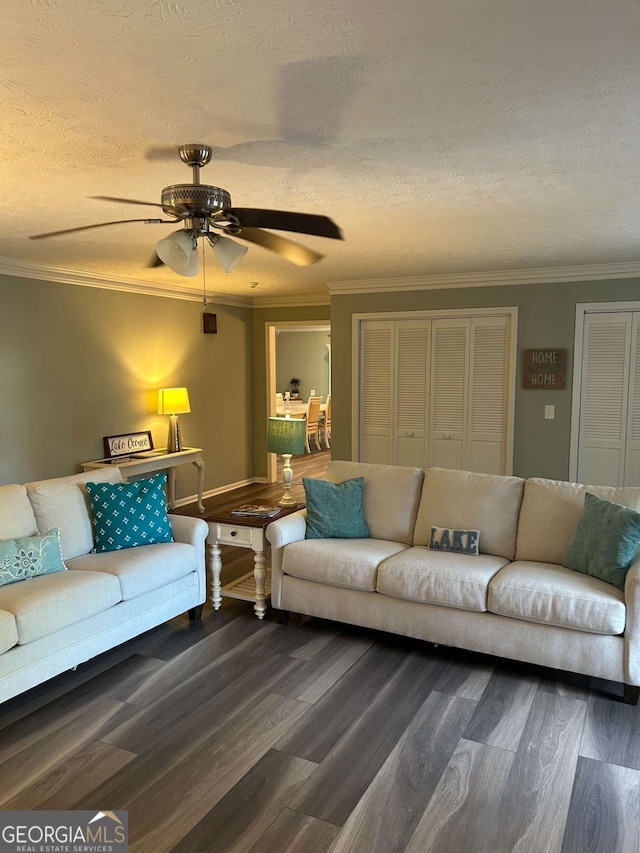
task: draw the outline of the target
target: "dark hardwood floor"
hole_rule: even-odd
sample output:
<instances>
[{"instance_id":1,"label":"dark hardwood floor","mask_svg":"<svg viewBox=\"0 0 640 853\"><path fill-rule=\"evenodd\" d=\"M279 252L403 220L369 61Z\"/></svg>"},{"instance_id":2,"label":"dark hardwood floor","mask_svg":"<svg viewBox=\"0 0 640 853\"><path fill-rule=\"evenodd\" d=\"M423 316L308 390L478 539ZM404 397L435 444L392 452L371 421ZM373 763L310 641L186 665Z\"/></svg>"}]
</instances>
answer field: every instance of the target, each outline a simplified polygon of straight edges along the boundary
<instances>
[{"instance_id":1,"label":"dark hardwood floor","mask_svg":"<svg viewBox=\"0 0 640 853\"><path fill-rule=\"evenodd\" d=\"M484 853L637 853L640 849L640 708L621 703L612 684L463 652L316 619L293 617L289 626L278 625L269 611L263 623L255 618L251 604L226 598L217 614L207 606L199 624L180 617L0 707L0 809L129 809L130 850L140 853L215 851L222 853L346 853ZM278 498L283 488L259 486L207 500L207 504ZM223 574L250 568L252 552L228 548L223 554ZM324 465L319 455L304 464ZM297 481L303 465L294 465Z\"/></svg>"}]
</instances>

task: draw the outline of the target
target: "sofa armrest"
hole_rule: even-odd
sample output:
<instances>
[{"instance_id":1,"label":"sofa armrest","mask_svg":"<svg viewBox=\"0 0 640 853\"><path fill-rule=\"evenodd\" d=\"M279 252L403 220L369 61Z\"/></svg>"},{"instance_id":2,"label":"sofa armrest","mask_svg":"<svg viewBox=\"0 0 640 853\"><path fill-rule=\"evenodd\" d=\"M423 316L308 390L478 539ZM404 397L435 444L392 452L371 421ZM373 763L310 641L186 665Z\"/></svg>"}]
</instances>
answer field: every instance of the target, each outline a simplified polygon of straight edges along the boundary
<instances>
[{"instance_id":1,"label":"sofa armrest","mask_svg":"<svg viewBox=\"0 0 640 853\"><path fill-rule=\"evenodd\" d=\"M209 530L208 525L203 519L169 513L168 517L171 525L174 541L191 545L195 548L197 561L197 569L199 592L199 603L204 603L206 598L205 542Z\"/></svg>"},{"instance_id":2,"label":"sofa armrest","mask_svg":"<svg viewBox=\"0 0 640 853\"><path fill-rule=\"evenodd\" d=\"M293 542L302 540L305 538L307 510L303 509L284 517L269 524L266 530L267 538L272 547L272 553L271 558L273 567L281 568L282 552L285 546Z\"/></svg>"},{"instance_id":3,"label":"sofa armrest","mask_svg":"<svg viewBox=\"0 0 640 853\"><path fill-rule=\"evenodd\" d=\"M208 524L202 519L188 516L173 514L168 515L175 541L190 544L197 548L200 547L204 548L204 543L208 533Z\"/></svg>"},{"instance_id":4,"label":"sofa armrest","mask_svg":"<svg viewBox=\"0 0 640 853\"><path fill-rule=\"evenodd\" d=\"M271 602L273 607L281 608L282 566L282 557L285 546L293 542L304 540L305 536L307 510L303 509L272 522L266 527L266 536L271 545Z\"/></svg>"},{"instance_id":5,"label":"sofa armrest","mask_svg":"<svg viewBox=\"0 0 640 853\"><path fill-rule=\"evenodd\" d=\"M640 685L640 558L637 558L630 568L626 576L625 587L626 620L625 635L625 682L634 685Z\"/></svg>"}]
</instances>

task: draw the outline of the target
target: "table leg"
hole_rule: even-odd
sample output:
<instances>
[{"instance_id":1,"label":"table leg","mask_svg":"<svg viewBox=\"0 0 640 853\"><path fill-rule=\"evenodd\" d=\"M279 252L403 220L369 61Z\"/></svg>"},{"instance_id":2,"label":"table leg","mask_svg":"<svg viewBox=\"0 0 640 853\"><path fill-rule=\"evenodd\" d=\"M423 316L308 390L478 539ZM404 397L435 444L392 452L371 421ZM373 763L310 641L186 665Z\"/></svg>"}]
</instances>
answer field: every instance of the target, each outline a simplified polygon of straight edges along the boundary
<instances>
[{"instance_id":1,"label":"table leg","mask_svg":"<svg viewBox=\"0 0 640 853\"><path fill-rule=\"evenodd\" d=\"M171 467L167 470L168 486L168 508L172 510L175 506L176 480L176 471L175 467Z\"/></svg>"},{"instance_id":2,"label":"table leg","mask_svg":"<svg viewBox=\"0 0 640 853\"><path fill-rule=\"evenodd\" d=\"M200 513L204 512L205 508L203 504L204 475L204 460L194 460L193 465L197 467L198 487L198 508Z\"/></svg>"},{"instance_id":3,"label":"table leg","mask_svg":"<svg viewBox=\"0 0 640 853\"><path fill-rule=\"evenodd\" d=\"M221 584L220 579L222 566L220 546L214 538L213 543L211 543L207 540L206 546L211 573L211 599L214 610L219 610L222 602L221 592Z\"/></svg>"},{"instance_id":4,"label":"table leg","mask_svg":"<svg viewBox=\"0 0 640 853\"><path fill-rule=\"evenodd\" d=\"M263 619L267 609L265 592L266 570L266 556L265 551L256 551L254 558L254 574L256 591L255 594L255 602L254 609L258 619Z\"/></svg>"}]
</instances>

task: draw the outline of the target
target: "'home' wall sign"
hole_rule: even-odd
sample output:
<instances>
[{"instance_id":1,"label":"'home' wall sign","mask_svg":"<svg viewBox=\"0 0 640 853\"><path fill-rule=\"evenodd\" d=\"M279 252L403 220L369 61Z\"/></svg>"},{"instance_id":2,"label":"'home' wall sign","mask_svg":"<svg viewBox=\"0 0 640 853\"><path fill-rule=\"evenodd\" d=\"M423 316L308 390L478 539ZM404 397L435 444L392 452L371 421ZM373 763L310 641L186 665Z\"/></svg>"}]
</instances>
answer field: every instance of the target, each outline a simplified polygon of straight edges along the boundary
<instances>
[{"instance_id":1,"label":"'home' wall sign","mask_svg":"<svg viewBox=\"0 0 640 853\"><path fill-rule=\"evenodd\" d=\"M527 389L562 390L566 389L566 371L567 349L522 349L522 388Z\"/></svg>"}]
</instances>

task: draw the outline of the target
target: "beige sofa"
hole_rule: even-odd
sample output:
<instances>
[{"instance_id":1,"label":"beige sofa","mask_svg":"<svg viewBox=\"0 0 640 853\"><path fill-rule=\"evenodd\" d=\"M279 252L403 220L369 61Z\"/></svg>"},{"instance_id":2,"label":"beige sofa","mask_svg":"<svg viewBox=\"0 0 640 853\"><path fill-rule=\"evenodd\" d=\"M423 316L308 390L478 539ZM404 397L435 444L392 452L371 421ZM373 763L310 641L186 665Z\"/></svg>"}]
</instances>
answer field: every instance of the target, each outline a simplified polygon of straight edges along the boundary
<instances>
[{"instance_id":1,"label":"beige sofa","mask_svg":"<svg viewBox=\"0 0 640 853\"><path fill-rule=\"evenodd\" d=\"M208 529L204 520L169 514L174 541L92 555L93 542L92 525L85 482L122 482L119 468L110 468L71 476L19 485L0 486L0 540L17 539L44 533L59 527L62 555L68 570L0 586L0 703L88 659L188 610L191 618L199 617L206 595L204 545Z\"/></svg>"},{"instance_id":2,"label":"beige sofa","mask_svg":"<svg viewBox=\"0 0 640 853\"><path fill-rule=\"evenodd\" d=\"M330 462L326 479L334 482L364 476L363 510L372 539L305 539L305 510L273 522L266 530L272 546L272 604L275 608L383 630L438 643L624 683L626 702L637 702L640 677L640 559L628 571L624 590L560 565L583 508L585 491L640 510L640 488L588 487L574 483L481 474L434 468L426 470L338 461ZM476 556L427 549L431 526L480 530L480 554Z\"/></svg>"}]
</instances>

